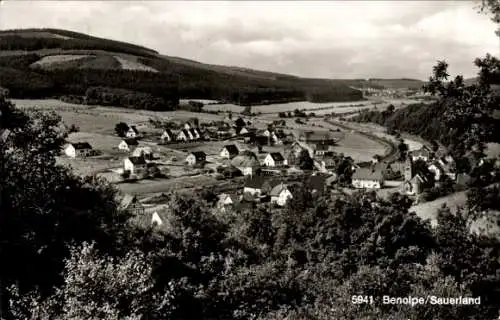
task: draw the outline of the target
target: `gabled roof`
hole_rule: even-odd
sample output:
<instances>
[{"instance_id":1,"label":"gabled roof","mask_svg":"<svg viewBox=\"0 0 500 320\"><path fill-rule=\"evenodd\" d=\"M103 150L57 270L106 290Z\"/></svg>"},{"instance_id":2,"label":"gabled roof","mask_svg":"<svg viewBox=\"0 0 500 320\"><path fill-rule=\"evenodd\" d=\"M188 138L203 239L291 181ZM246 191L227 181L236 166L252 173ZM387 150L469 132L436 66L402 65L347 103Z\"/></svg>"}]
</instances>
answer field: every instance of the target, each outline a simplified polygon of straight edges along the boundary
<instances>
[{"instance_id":1,"label":"gabled roof","mask_svg":"<svg viewBox=\"0 0 500 320\"><path fill-rule=\"evenodd\" d=\"M272 196L279 196L283 191L288 190L288 188L286 184L280 183L272 188L269 195Z\"/></svg>"},{"instance_id":2,"label":"gabled roof","mask_svg":"<svg viewBox=\"0 0 500 320\"><path fill-rule=\"evenodd\" d=\"M135 125L131 125L130 127L129 125L129 130L131 130L135 132L137 135L138 133L138 131Z\"/></svg>"},{"instance_id":3,"label":"gabled roof","mask_svg":"<svg viewBox=\"0 0 500 320\"><path fill-rule=\"evenodd\" d=\"M362 168L357 168L354 172L352 178L354 180L360 180L379 181L383 181L383 176L382 171L378 168L372 168L374 169L369 168L365 168L361 167Z\"/></svg>"},{"instance_id":4,"label":"gabled roof","mask_svg":"<svg viewBox=\"0 0 500 320\"><path fill-rule=\"evenodd\" d=\"M278 152L273 152L269 153L269 154L273 160L277 162L281 162L284 161L284 158L282 154Z\"/></svg>"},{"instance_id":5,"label":"gabled roof","mask_svg":"<svg viewBox=\"0 0 500 320\"><path fill-rule=\"evenodd\" d=\"M128 145L130 146L134 146L138 145L138 141L135 139L123 139L122 142L124 142Z\"/></svg>"},{"instance_id":6,"label":"gabled roof","mask_svg":"<svg viewBox=\"0 0 500 320\"><path fill-rule=\"evenodd\" d=\"M239 152L238 148L233 144L229 145L227 145L223 147L223 151L225 148L229 153L231 155L237 155Z\"/></svg>"},{"instance_id":7,"label":"gabled roof","mask_svg":"<svg viewBox=\"0 0 500 320\"><path fill-rule=\"evenodd\" d=\"M200 151L194 151L190 153L190 155L194 155L197 161L204 160L206 159L206 154L204 152Z\"/></svg>"},{"instance_id":8,"label":"gabled roof","mask_svg":"<svg viewBox=\"0 0 500 320\"><path fill-rule=\"evenodd\" d=\"M199 133L199 132L196 128L193 128L189 129L189 131L193 137L197 136Z\"/></svg>"},{"instance_id":9,"label":"gabled roof","mask_svg":"<svg viewBox=\"0 0 500 320\"><path fill-rule=\"evenodd\" d=\"M411 182L418 182L424 185L426 185L430 183L430 180L424 175L420 173L417 173L411 180Z\"/></svg>"},{"instance_id":10,"label":"gabled roof","mask_svg":"<svg viewBox=\"0 0 500 320\"><path fill-rule=\"evenodd\" d=\"M163 133L166 133L170 136L174 135L173 134L171 130L172 129L166 128L164 128L163 131Z\"/></svg>"},{"instance_id":11,"label":"gabled roof","mask_svg":"<svg viewBox=\"0 0 500 320\"><path fill-rule=\"evenodd\" d=\"M91 149L92 149L91 145L87 142L79 142L75 143L71 143L71 144L76 150Z\"/></svg>"},{"instance_id":12,"label":"gabled roof","mask_svg":"<svg viewBox=\"0 0 500 320\"><path fill-rule=\"evenodd\" d=\"M145 165L146 163L145 159L142 157L128 157L129 162L130 161L135 165Z\"/></svg>"}]
</instances>

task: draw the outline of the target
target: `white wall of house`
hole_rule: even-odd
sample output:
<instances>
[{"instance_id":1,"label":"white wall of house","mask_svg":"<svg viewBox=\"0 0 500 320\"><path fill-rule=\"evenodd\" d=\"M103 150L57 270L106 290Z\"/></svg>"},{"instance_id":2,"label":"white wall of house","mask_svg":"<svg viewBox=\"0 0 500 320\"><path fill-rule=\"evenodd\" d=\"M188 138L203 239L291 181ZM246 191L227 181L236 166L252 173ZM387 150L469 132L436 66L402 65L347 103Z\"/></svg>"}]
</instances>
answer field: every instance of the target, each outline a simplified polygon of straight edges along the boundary
<instances>
[{"instance_id":1,"label":"white wall of house","mask_svg":"<svg viewBox=\"0 0 500 320\"><path fill-rule=\"evenodd\" d=\"M224 158L228 159L230 158L230 154L226 148L222 149L222 150L220 154L221 157Z\"/></svg>"},{"instance_id":2,"label":"white wall of house","mask_svg":"<svg viewBox=\"0 0 500 320\"><path fill-rule=\"evenodd\" d=\"M430 172L431 172L435 175L434 176L435 181L439 181L441 177L442 173L442 172L440 168L433 164L431 164L428 168Z\"/></svg>"},{"instance_id":3,"label":"white wall of house","mask_svg":"<svg viewBox=\"0 0 500 320\"><path fill-rule=\"evenodd\" d=\"M153 225L157 224L155 225L161 226L163 223L162 219L160 217L157 212L154 212L152 215L151 224Z\"/></svg>"},{"instance_id":4,"label":"white wall of house","mask_svg":"<svg viewBox=\"0 0 500 320\"><path fill-rule=\"evenodd\" d=\"M200 139L201 137L197 129L193 129L195 137L194 135L195 140L196 139Z\"/></svg>"},{"instance_id":5,"label":"white wall of house","mask_svg":"<svg viewBox=\"0 0 500 320\"><path fill-rule=\"evenodd\" d=\"M133 163L127 158L128 159L124 159L124 171L130 171L131 174L135 173L134 172L135 167Z\"/></svg>"},{"instance_id":6,"label":"white wall of house","mask_svg":"<svg viewBox=\"0 0 500 320\"><path fill-rule=\"evenodd\" d=\"M122 141L118 146L118 148L119 150L130 151L130 149L128 145L125 141Z\"/></svg>"},{"instance_id":7,"label":"white wall of house","mask_svg":"<svg viewBox=\"0 0 500 320\"><path fill-rule=\"evenodd\" d=\"M252 195L253 196L260 196L261 194L261 189L254 188L248 187L244 187L243 192L243 193L247 193Z\"/></svg>"},{"instance_id":8,"label":"white wall of house","mask_svg":"<svg viewBox=\"0 0 500 320\"><path fill-rule=\"evenodd\" d=\"M72 145L68 145L65 149L65 153L68 157L75 158L76 156L76 150Z\"/></svg>"},{"instance_id":9,"label":"white wall of house","mask_svg":"<svg viewBox=\"0 0 500 320\"><path fill-rule=\"evenodd\" d=\"M279 196L275 196L271 197L271 202L276 204L280 206L285 206L288 200L293 198L292 194L291 193L288 189L285 189L280 192Z\"/></svg>"},{"instance_id":10,"label":"white wall of house","mask_svg":"<svg viewBox=\"0 0 500 320\"><path fill-rule=\"evenodd\" d=\"M129 138L136 138L137 136L136 132L132 129L130 128L126 133L126 137Z\"/></svg>"},{"instance_id":11,"label":"white wall of house","mask_svg":"<svg viewBox=\"0 0 500 320\"><path fill-rule=\"evenodd\" d=\"M186 161L188 165L192 165L196 164L196 157L192 154L191 154L186 157Z\"/></svg>"},{"instance_id":12,"label":"white wall of house","mask_svg":"<svg viewBox=\"0 0 500 320\"><path fill-rule=\"evenodd\" d=\"M357 179L353 179L352 183L353 187L363 189L380 189L382 186L384 184L379 181L369 180Z\"/></svg>"},{"instance_id":13,"label":"white wall of house","mask_svg":"<svg viewBox=\"0 0 500 320\"><path fill-rule=\"evenodd\" d=\"M187 141L189 138L184 134L185 133L181 131L177 137L177 140L182 141Z\"/></svg>"},{"instance_id":14,"label":"white wall of house","mask_svg":"<svg viewBox=\"0 0 500 320\"><path fill-rule=\"evenodd\" d=\"M426 162L429 160L427 156L421 155L415 155L417 156L412 156L412 160L415 161L419 160L420 159Z\"/></svg>"},{"instance_id":15,"label":"white wall of house","mask_svg":"<svg viewBox=\"0 0 500 320\"><path fill-rule=\"evenodd\" d=\"M263 162L265 166L272 167L276 166L276 164L274 160L270 154L268 154L265 158Z\"/></svg>"},{"instance_id":16,"label":"white wall of house","mask_svg":"<svg viewBox=\"0 0 500 320\"><path fill-rule=\"evenodd\" d=\"M239 168L239 169L242 173L245 176L254 174L253 173L253 168L251 167L242 167L244 168Z\"/></svg>"},{"instance_id":17,"label":"white wall of house","mask_svg":"<svg viewBox=\"0 0 500 320\"><path fill-rule=\"evenodd\" d=\"M165 141L172 141L172 137L166 132L163 132L162 136L161 134L161 139Z\"/></svg>"}]
</instances>

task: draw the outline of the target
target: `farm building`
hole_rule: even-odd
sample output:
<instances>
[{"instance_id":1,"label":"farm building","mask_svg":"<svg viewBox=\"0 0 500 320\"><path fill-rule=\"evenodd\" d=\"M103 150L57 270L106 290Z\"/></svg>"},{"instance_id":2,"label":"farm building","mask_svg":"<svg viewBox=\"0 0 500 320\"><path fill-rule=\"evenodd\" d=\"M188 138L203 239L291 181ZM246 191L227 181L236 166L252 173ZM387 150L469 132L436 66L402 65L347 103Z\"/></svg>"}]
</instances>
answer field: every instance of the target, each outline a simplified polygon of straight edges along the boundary
<instances>
[{"instance_id":1,"label":"farm building","mask_svg":"<svg viewBox=\"0 0 500 320\"><path fill-rule=\"evenodd\" d=\"M131 214L137 214L139 215L144 214L145 209L143 205L138 201L137 197L133 196L134 195L126 194L121 200L117 199L119 203L119 204L118 208L123 211L125 211Z\"/></svg>"},{"instance_id":2,"label":"farm building","mask_svg":"<svg viewBox=\"0 0 500 320\"><path fill-rule=\"evenodd\" d=\"M129 126L129 128L125 135L128 138L137 138L139 134L139 133L136 127L136 126L131 125L133 126Z\"/></svg>"},{"instance_id":3,"label":"farm building","mask_svg":"<svg viewBox=\"0 0 500 320\"><path fill-rule=\"evenodd\" d=\"M353 187L357 188L366 189L378 189L382 188L384 183L384 179L382 171L380 168L372 167L374 168L357 168L354 172L352 178L352 183Z\"/></svg>"},{"instance_id":4,"label":"farm building","mask_svg":"<svg viewBox=\"0 0 500 320\"><path fill-rule=\"evenodd\" d=\"M132 156L135 157L142 157L146 160L153 160L154 156L153 152L151 148L152 147L143 146L142 147L138 147L133 151Z\"/></svg>"},{"instance_id":5,"label":"farm building","mask_svg":"<svg viewBox=\"0 0 500 320\"><path fill-rule=\"evenodd\" d=\"M286 161L281 153L277 152L271 152L273 153L268 153L263 162L265 166L270 167L277 167L286 165Z\"/></svg>"},{"instance_id":6,"label":"farm building","mask_svg":"<svg viewBox=\"0 0 500 320\"><path fill-rule=\"evenodd\" d=\"M424 146L421 149L413 151L410 154L412 160L415 161L419 159L420 159L426 162L430 160L432 157L432 150L431 152L428 148Z\"/></svg>"},{"instance_id":7,"label":"farm building","mask_svg":"<svg viewBox=\"0 0 500 320\"><path fill-rule=\"evenodd\" d=\"M177 141L187 142L187 141L191 140L190 135L188 130L182 129L184 130L180 130L176 138Z\"/></svg>"},{"instance_id":8,"label":"farm building","mask_svg":"<svg viewBox=\"0 0 500 320\"><path fill-rule=\"evenodd\" d=\"M433 186L433 176L427 176L419 172L415 172L415 169L413 163L412 158L408 158L405 162L404 171L404 175L403 192L410 195L417 195L421 193L425 188L429 188Z\"/></svg>"},{"instance_id":9,"label":"farm building","mask_svg":"<svg viewBox=\"0 0 500 320\"><path fill-rule=\"evenodd\" d=\"M285 206L288 200L293 198L292 194L288 188L286 184L280 183L272 188L269 194L271 198L271 203L275 204L279 206Z\"/></svg>"},{"instance_id":10,"label":"farm building","mask_svg":"<svg viewBox=\"0 0 500 320\"><path fill-rule=\"evenodd\" d=\"M162 134L160 138L163 142L171 142L175 141L175 137L176 138L172 131L169 129L164 129Z\"/></svg>"},{"instance_id":11,"label":"farm building","mask_svg":"<svg viewBox=\"0 0 500 320\"><path fill-rule=\"evenodd\" d=\"M262 176L253 176L246 181L243 187L243 193L249 195L253 197L259 197L267 195L273 188L275 186L280 182L270 177Z\"/></svg>"},{"instance_id":12,"label":"farm building","mask_svg":"<svg viewBox=\"0 0 500 320\"><path fill-rule=\"evenodd\" d=\"M192 166L194 165L203 164L206 160L206 155L204 152L200 151L194 151L196 152L191 152L186 158L186 162L187 164Z\"/></svg>"},{"instance_id":13,"label":"farm building","mask_svg":"<svg viewBox=\"0 0 500 320\"><path fill-rule=\"evenodd\" d=\"M417 173L410 180L406 180L403 185L403 192L409 195L418 195L420 194L427 188L431 185L430 181L423 174Z\"/></svg>"},{"instance_id":14,"label":"farm building","mask_svg":"<svg viewBox=\"0 0 500 320\"><path fill-rule=\"evenodd\" d=\"M222 158L231 159L238 155L239 151L237 147L233 144L229 145L227 145L223 147L220 153L220 155Z\"/></svg>"},{"instance_id":15,"label":"farm building","mask_svg":"<svg viewBox=\"0 0 500 320\"><path fill-rule=\"evenodd\" d=\"M299 132L298 140L305 143L310 144L322 144L331 145L335 144L335 139L331 137L330 133L327 131L304 131L300 133Z\"/></svg>"},{"instance_id":16,"label":"farm building","mask_svg":"<svg viewBox=\"0 0 500 320\"><path fill-rule=\"evenodd\" d=\"M130 151L134 149L134 148L138 146L138 142L137 140L132 138L128 138L121 141L118 146L118 149L124 151Z\"/></svg>"},{"instance_id":17,"label":"farm building","mask_svg":"<svg viewBox=\"0 0 500 320\"><path fill-rule=\"evenodd\" d=\"M66 146L64 150L66 155L69 157L74 158L78 156L81 157L91 156L93 152L93 150L91 146L88 142L80 142L76 143L70 143Z\"/></svg>"},{"instance_id":18,"label":"farm building","mask_svg":"<svg viewBox=\"0 0 500 320\"><path fill-rule=\"evenodd\" d=\"M260 163L257 157L254 152L248 151L244 151L232 159L231 164L235 167L242 172L243 175L255 175L260 169Z\"/></svg>"},{"instance_id":19,"label":"farm building","mask_svg":"<svg viewBox=\"0 0 500 320\"><path fill-rule=\"evenodd\" d=\"M141 171L147 168L147 164L144 158L142 157L129 157L124 159L124 171L128 171L132 175L136 174Z\"/></svg>"}]
</instances>

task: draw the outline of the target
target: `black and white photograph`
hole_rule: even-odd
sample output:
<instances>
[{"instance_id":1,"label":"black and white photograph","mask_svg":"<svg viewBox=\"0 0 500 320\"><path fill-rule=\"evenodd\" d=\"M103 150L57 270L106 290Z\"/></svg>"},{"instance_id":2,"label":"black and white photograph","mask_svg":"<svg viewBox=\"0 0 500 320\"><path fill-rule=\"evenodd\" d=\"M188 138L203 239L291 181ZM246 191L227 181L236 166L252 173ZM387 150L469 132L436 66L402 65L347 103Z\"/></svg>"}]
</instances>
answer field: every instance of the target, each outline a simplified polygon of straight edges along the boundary
<instances>
[{"instance_id":1,"label":"black and white photograph","mask_svg":"<svg viewBox=\"0 0 500 320\"><path fill-rule=\"evenodd\" d=\"M500 0L278 1L145 0L141 1L0 0L0 320L496 320L500 319Z\"/></svg>"}]
</instances>

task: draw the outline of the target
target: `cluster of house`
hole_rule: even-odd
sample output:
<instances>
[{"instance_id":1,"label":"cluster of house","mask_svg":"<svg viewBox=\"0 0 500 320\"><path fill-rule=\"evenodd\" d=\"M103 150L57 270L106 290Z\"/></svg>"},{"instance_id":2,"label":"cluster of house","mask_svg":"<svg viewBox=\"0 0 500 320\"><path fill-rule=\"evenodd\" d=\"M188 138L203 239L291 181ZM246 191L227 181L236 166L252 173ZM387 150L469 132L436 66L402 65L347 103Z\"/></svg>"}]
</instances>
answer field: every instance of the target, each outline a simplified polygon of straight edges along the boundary
<instances>
[{"instance_id":1,"label":"cluster of house","mask_svg":"<svg viewBox=\"0 0 500 320\"><path fill-rule=\"evenodd\" d=\"M186 122L181 130L175 132L169 129L164 129L160 138L163 143L180 142L197 141L205 138L200 131L201 130L190 122Z\"/></svg>"},{"instance_id":2,"label":"cluster of house","mask_svg":"<svg viewBox=\"0 0 500 320\"><path fill-rule=\"evenodd\" d=\"M274 205L280 207L284 206L297 195L298 189L298 183L290 183L284 182L282 178L269 176L253 176L247 180L240 191L236 193L224 193L220 195L217 205L219 209L224 210L229 207L234 208L244 206L249 203L258 202L269 202ZM313 193L323 193L330 191L336 180L336 178L330 175L317 173L307 178L305 187Z\"/></svg>"},{"instance_id":3,"label":"cluster of house","mask_svg":"<svg viewBox=\"0 0 500 320\"><path fill-rule=\"evenodd\" d=\"M352 180L353 187L367 189L378 189L383 188L386 181L391 180L403 180L401 187L401 192L410 195L419 195L426 189L433 187L437 183L445 176L457 183L464 179L464 175L457 174L454 159L448 155L442 155L433 151L425 145L421 149L410 152L404 162L397 161L390 163L380 162L360 164L355 165ZM416 161L423 161L427 170L421 170L415 165Z\"/></svg>"}]
</instances>

